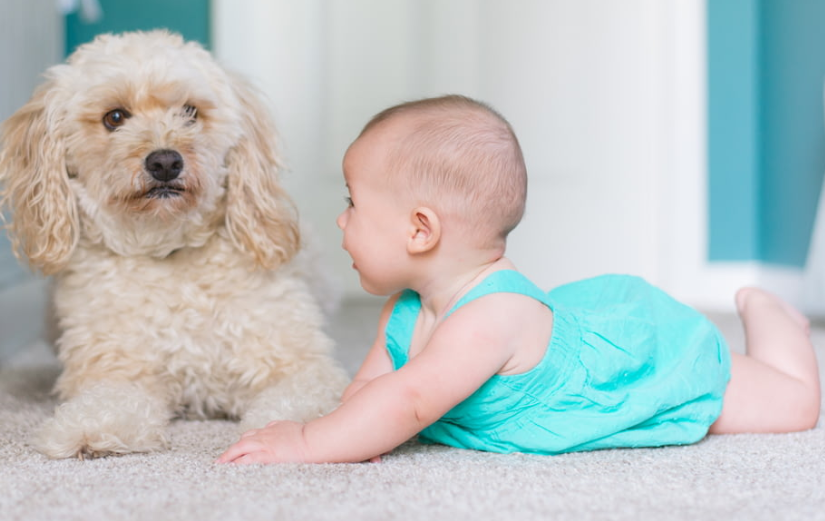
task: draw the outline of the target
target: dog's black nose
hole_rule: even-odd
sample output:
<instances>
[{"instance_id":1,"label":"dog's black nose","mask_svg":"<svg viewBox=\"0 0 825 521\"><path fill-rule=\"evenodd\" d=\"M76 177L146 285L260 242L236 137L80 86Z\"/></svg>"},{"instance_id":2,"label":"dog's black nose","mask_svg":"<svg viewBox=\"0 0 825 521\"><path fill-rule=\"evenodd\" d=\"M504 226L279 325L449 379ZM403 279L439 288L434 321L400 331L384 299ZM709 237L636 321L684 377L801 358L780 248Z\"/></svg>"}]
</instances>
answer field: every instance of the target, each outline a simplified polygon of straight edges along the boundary
<instances>
[{"instance_id":1,"label":"dog's black nose","mask_svg":"<svg viewBox=\"0 0 825 521\"><path fill-rule=\"evenodd\" d=\"M180 174L183 168L184 162L182 157L178 152L173 150L164 149L154 151L146 157L145 164L146 169L157 181L167 182L177 178Z\"/></svg>"}]
</instances>

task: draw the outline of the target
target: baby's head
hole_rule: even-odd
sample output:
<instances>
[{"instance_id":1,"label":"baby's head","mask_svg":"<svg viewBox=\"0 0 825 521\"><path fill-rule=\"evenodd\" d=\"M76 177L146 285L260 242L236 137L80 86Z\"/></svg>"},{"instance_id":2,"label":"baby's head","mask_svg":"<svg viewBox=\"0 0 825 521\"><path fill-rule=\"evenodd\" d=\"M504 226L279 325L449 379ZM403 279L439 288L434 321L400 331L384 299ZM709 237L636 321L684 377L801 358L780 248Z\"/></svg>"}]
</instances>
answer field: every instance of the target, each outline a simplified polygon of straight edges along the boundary
<instances>
[{"instance_id":1,"label":"baby's head","mask_svg":"<svg viewBox=\"0 0 825 521\"><path fill-rule=\"evenodd\" d=\"M386 181L403 196L412 197L414 204L432 207L448 225L477 242L477 246L487 248L503 245L508 234L521 220L525 208L527 176L521 148L509 123L500 114L485 104L457 94L404 103L382 111L367 124L360 135L388 130L398 133L391 150L386 151Z\"/></svg>"}]
</instances>

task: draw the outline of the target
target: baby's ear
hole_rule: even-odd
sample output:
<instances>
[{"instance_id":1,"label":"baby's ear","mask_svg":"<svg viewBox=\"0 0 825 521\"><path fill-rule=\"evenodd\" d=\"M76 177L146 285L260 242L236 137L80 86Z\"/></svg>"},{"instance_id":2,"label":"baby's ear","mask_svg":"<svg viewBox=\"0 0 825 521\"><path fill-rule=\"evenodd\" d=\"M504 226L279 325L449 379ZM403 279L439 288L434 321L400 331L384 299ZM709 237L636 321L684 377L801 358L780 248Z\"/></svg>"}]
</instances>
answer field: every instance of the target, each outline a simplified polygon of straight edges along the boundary
<instances>
[{"instance_id":1,"label":"baby's ear","mask_svg":"<svg viewBox=\"0 0 825 521\"><path fill-rule=\"evenodd\" d=\"M10 210L11 222L6 226L16 256L27 261L31 268L48 275L59 271L71 255L79 239L79 221L76 203L69 184L65 158L65 147L59 127L63 119L59 112L63 104L54 81L50 80L37 89L31 99L4 123L0 137L0 207Z\"/></svg>"},{"instance_id":2,"label":"baby's ear","mask_svg":"<svg viewBox=\"0 0 825 521\"><path fill-rule=\"evenodd\" d=\"M441 224L438 215L431 209L427 207L417 207L410 213L410 221L408 243L407 249L409 254L419 254L433 250L440 240L441 232Z\"/></svg>"}]
</instances>

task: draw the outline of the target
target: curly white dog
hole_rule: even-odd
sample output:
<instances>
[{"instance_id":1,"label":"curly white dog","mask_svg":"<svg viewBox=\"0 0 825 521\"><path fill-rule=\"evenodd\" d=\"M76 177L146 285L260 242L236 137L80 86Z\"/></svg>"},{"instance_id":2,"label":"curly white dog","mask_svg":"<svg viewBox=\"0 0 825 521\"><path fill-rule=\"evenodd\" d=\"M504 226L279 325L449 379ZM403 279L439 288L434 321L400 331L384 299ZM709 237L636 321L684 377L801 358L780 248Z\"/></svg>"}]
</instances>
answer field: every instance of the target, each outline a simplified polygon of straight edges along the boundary
<instances>
[{"instance_id":1,"label":"curly white dog","mask_svg":"<svg viewBox=\"0 0 825 521\"><path fill-rule=\"evenodd\" d=\"M14 216L7 227L16 251L35 269L54 277L54 305L60 333L56 346L63 369L55 388L63 402L36 438L36 447L51 458L90 457L158 450L167 446L166 427L171 418L241 418L243 428L259 427L274 419L307 420L335 408L348 377L331 356L332 341L321 330L324 317L309 288L293 206L278 179L279 162L274 129L265 108L246 83L224 71L203 48L164 31L102 36L78 49L65 63L51 68L30 101L4 123L0 156L1 200Z\"/></svg>"}]
</instances>

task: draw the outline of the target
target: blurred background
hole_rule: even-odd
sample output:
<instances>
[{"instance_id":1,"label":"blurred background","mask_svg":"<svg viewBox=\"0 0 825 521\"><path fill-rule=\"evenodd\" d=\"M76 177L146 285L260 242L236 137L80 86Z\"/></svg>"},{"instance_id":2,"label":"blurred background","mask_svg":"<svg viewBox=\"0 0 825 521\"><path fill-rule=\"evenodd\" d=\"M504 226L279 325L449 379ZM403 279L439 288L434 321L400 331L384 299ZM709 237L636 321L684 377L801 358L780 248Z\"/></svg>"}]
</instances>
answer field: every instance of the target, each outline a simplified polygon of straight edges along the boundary
<instances>
[{"instance_id":1,"label":"blurred background","mask_svg":"<svg viewBox=\"0 0 825 521\"><path fill-rule=\"evenodd\" d=\"M334 220L343 207L344 186L340 165L343 153L368 119L383 108L402 101L447 93L462 93L489 102L509 119L522 142L531 181L526 217L510 238L510 258L543 288L610 271L644 276L684 301L707 310L733 311L732 294L740 285L762 284L816 315L825 315L825 210L818 212L825 161L823 118L823 79L825 75L825 0L247 0L0 0L0 121L26 102L44 69L63 60L78 45L100 33L164 27L176 31L210 49L224 65L249 77L266 95L279 128L288 168L283 178L322 249L327 266L347 298L364 298ZM18 266L3 237L0 243L0 332L7 343L26 335L13 315L40 312L43 282Z\"/></svg>"}]
</instances>

